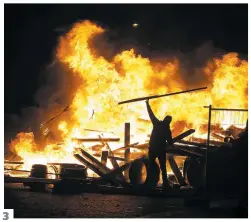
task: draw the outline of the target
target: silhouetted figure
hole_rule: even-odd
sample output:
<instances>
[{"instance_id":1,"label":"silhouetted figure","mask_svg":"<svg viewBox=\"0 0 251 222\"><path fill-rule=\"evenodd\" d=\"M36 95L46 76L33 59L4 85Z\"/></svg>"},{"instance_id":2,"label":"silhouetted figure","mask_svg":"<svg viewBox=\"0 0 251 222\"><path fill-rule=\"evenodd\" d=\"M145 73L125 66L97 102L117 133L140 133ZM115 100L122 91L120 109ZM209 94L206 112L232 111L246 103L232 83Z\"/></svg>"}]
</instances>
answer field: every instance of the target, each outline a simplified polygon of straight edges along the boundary
<instances>
[{"instance_id":1,"label":"silhouetted figure","mask_svg":"<svg viewBox=\"0 0 251 222\"><path fill-rule=\"evenodd\" d=\"M148 156L149 160L149 170L151 173L151 168L155 163L155 159L158 158L160 165L160 166L162 173L162 178L164 187L168 187L169 186L167 177L166 164L166 151L167 143L169 146L173 146L173 142L170 128L170 124L172 120L172 116L166 116L163 121L158 120L154 114L149 104L149 102L147 99L146 103L149 116L153 125L153 129L151 135L149 145L149 152Z\"/></svg>"}]
</instances>

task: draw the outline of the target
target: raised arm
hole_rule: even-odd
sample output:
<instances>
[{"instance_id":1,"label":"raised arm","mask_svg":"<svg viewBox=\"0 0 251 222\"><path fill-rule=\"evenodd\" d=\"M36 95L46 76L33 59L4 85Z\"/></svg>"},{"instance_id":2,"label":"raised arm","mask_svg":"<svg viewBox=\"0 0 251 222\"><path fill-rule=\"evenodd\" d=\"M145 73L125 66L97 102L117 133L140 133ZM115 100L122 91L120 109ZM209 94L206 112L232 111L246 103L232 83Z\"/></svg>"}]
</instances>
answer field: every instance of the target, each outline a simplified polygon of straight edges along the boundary
<instances>
[{"instance_id":1,"label":"raised arm","mask_svg":"<svg viewBox=\"0 0 251 222\"><path fill-rule=\"evenodd\" d=\"M168 129L167 134L167 141L169 146L174 146L173 139L172 138L172 134L170 129Z\"/></svg>"},{"instance_id":2,"label":"raised arm","mask_svg":"<svg viewBox=\"0 0 251 222\"><path fill-rule=\"evenodd\" d=\"M146 100L147 110L152 123L153 123L153 125L157 124L159 121L157 118L154 114L149 104L149 100Z\"/></svg>"}]
</instances>

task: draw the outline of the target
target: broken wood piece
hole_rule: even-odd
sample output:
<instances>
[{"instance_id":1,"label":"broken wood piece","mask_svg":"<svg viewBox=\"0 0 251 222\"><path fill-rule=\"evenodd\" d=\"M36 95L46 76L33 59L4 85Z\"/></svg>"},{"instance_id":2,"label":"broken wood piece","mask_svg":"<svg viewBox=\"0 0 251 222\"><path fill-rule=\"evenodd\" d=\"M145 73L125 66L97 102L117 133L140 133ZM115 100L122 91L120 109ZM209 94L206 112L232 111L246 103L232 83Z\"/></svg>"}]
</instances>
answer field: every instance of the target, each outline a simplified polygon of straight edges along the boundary
<instances>
[{"instance_id":1,"label":"broken wood piece","mask_svg":"<svg viewBox=\"0 0 251 222\"><path fill-rule=\"evenodd\" d=\"M105 144L107 148L108 149L111 156L114 157L114 155L110 147L107 142L103 140L103 139L99 134L99 137L103 144ZM119 168L119 164L117 162L115 158L111 158L111 162L114 168L114 169ZM121 172L119 176L121 180L125 181L125 180L124 176Z\"/></svg>"},{"instance_id":2,"label":"broken wood piece","mask_svg":"<svg viewBox=\"0 0 251 222\"><path fill-rule=\"evenodd\" d=\"M18 161L10 161L6 160L5 159L4 164L24 164L24 162Z\"/></svg>"},{"instance_id":3,"label":"broken wood piece","mask_svg":"<svg viewBox=\"0 0 251 222\"><path fill-rule=\"evenodd\" d=\"M174 143L179 141L190 135L196 131L194 129L190 129L185 132L173 138L173 141ZM132 148L136 148L144 150L148 149L149 144L148 142L146 143L140 144L131 146Z\"/></svg>"},{"instance_id":4,"label":"broken wood piece","mask_svg":"<svg viewBox=\"0 0 251 222\"><path fill-rule=\"evenodd\" d=\"M207 143L207 139L199 138L197 138L193 137L192 140L192 142L204 143L205 145ZM216 140L211 140L210 139L209 144L214 145L221 146L219 145L224 145L224 142L214 141Z\"/></svg>"},{"instance_id":5,"label":"broken wood piece","mask_svg":"<svg viewBox=\"0 0 251 222\"><path fill-rule=\"evenodd\" d=\"M186 183L181 173L175 160L173 156L171 155L167 155L167 158L169 162L171 168L177 180L181 186L187 185L186 184Z\"/></svg>"},{"instance_id":6,"label":"broken wood piece","mask_svg":"<svg viewBox=\"0 0 251 222\"><path fill-rule=\"evenodd\" d=\"M87 167L89 168L95 173L99 176L100 176L100 177L104 175L104 173L93 164L89 162L84 158L80 155L78 154L74 154L73 156L79 161Z\"/></svg>"},{"instance_id":7,"label":"broken wood piece","mask_svg":"<svg viewBox=\"0 0 251 222\"><path fill-rule=\"evenodd\" d=\"M137 160L142 159L142 156L141 158L131 161L127 163L126 163L118 168L115 169L111 172L102 176L102 178L113 178L117 175L123 174L122 173L122 172L128 169L133 162Z\"/></svg>"},{"instance_id":8,"label":"broken wood piece","mask_svg":"<svg viewBox=\"0 0 251 222\"><path fill-rule=\"evenodd\" d=\"M212 133L212 136L215 138L223 141L225 137L225 136L220 135L216 133Z\"/></svg>"},{"instance_id":9,"label":"broken wood piece","mask_svg":"<svg viewBox=\"0 0 251 222\"><path fill-rule=\"evenodd\" d=\"M139 144L138 142L136 143L131 144L130 143L127 148L126 146L125 148L125 146L118 148L114 150L113 151L114 154L120 152L120 151L128 149L128 148L129 147L134 148L135 148L135 146Z\"/></svg>"},{"instance_id":10,"label":"broken wood piece","mask_svg":"<svg viewBox=\"0 0 251 222\"><path fill-rule=\"evenodd\" d=\"M105 165L90 154L84 150L80 148L77 149L80 150L82 154L85 158L86 159L90 161L88 162L91 162L97 166L103 173L107 173L111 171L111 169L110 169Z\"/></svg>"},{"instance_id":11,"label":"broken wood piece","mask_svg":"<svg viewBox=\"0 0 251 222\"><path fill-rule=\"evenodd\" d=\"M148 148L149 144L150 143L142 143L144 144L140 144L131 146L133 148L141 149L144 150Z\"/></svg>"},{"instance_id":12,"label":"broken wood piece","mask_svg":"<svg viewBox=\"0 0 251 222\"><path fill-rule=\"evenodd\" d=\"M115 156L108 156L109 159L112 159L113 158L117 160L118 161L124 161L124 158L119 157ZM102 156L100 154L96 154L93 156L100 157Z\"/></svg>"},{"instance_id":13,"label":"broken wood piece","mask_svg":"<svg viewBox=\"0 0 251 222\"><path fill-rule=\"evenodd\" d=\"M174 143L179 141L179 140L183 139L188 136L195 132L195 130L194 129L190 129L188 130L183 133L182 133L179 135L173 138L173 141Z\"/></svg>"},{"instance_id":14,"label":"broken wood piece","mask_svg":"<svg viewBox=\"0 0 251 222\"><path fill-rule=\"evenodd\" d=\"M199 148L201 148L204 149L202 148L207 149L207 145L204 143L190 142L192 141L179 140L178 143L183 144L195 146Z\"/></svg>"},{"instance_id":15,"label":"broken wood piece","mask_svg":"<svg viewBox=\"0 0 251 222\"><path fill-rule=\"evenodd\" d=\"M79 142L101 142L101 139L99 138L73 138L71 139ZM120 138L103 138L102 141L107 142L119 142L120 140Z\"/></svg>"},{"instance_id":16,"label":"broken wood piece","mask_svg":"<svg viewBox=\"0 0 251 222\"><path fill-rule=\"evenodd\" d=\"M230 125L232 126L228 127L226 131L227 131L235 138L239 137L238 136L238 134L239 134L245 130L246 129L239 128L234 125ZM231 135L226 135L229 136Z\"/></svg>"},{"instance_id":17,"label":"broken wood piece","mask_svg":"<svg viewBox=\"0 0 251 222\"><path fill-rule=\"evenodd\" d=\"M102 144L98 144L90 147L87 148L92 150L95 151L99 151L105 146Z\"/></svg>"},{"instance_id":18,"label":"broken wood piece","mask_svg":"<svg viewBox=\"0 0 251 222\"><path fill-rule=\"evenodd\" d=\"M93 164L89 162L84 158L80 155L78 154L74 154L74 157L82 163L88 168L92 170L95 173L102 178L105 174ZM114 184L118 184L118 182L116 180L109 177L106 177L108 181Z\"/></svg>"},{"instance_id":19,"label":"broken wood piece","mask_svg":"<svg viewBox=\"0 0 251 222\"><path fill-rule=\"evenodd\" d=\"M150 124L151 122L151 120L150 119L146 119L142 118L138 117L140 118L137 118L138 121L143 123L147 123Z\"/></svg>"},{"instance_id":20,"label":"broken wood piece","mask_svg":"<svg viewBox=\"0 0 251 222\"><path fill-rule=\"evenodd\" d=\"M26 170L12 169L8 168L4 168L4 170L13 171L22 172L29 173L32 171ZM60 176L61 174L54 173L50 173L46 172L48 173L44 173L48 175L53 175Z\"/></svg>"},{"instance_id":21,"label":"broken wood piece","mask_svg":"<svg viewBox=\"0 0 251 222\"><path fill-rule=\"evenodd\" d=\"M142 152L132 152L131 155L130 154L132 160L137 159L135 158L139 158L145 155L147 156L147 151L146 153ZM124 154L116 154L116 157L114 158L119 157L123 158L124 156Z\"/></svg>"},{"instance_id":22,"label":"broken wood piece","mask_svg":"<svg viewBox=\"0 0 251 222\"><path fill-rule=\"evenodd\" d=\"M110 155L114 157L114 155L110 147L106 141L104 140L103 139L100 135L99 137L103 144L105 144L105 145L109 151ZM119 167L119 166L116 160L115 159L111 159L112 164L114 168L115 169Z\"/></svg>"},{"instance_id":23,"label":"broken wood piece","mask_svg":"<svg viewBox=\"0 0 251 222\"><path fill-rule=\"evenodd\" d=\"M97 132L105 133L109 133L114 134L114 132L110 132L97 130L93 129L86 129L86 128L82 130L86 131Z\"/></svg>"},{"instance_id":24,"label":"broken wood piece","mask_svg":"<svg viewBox=\"0 0 251 222\"><path fill-rule=\"evenodd\" d=\"M105 165L106 167L108 157L108 153L110 152L107 151L102 151L101 158L101 163Z\"/></svg>"}]
</instances>

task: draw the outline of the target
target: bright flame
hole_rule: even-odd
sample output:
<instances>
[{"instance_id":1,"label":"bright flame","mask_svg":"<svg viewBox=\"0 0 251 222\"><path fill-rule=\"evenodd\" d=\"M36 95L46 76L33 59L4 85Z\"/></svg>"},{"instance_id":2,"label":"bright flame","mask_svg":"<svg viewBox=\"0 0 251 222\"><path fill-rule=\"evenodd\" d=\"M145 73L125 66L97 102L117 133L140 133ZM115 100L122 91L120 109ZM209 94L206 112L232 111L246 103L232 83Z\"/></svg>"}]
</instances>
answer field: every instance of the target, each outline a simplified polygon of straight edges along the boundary
<instances>
[{"instance_id":1,"label":"bright flame","mask_svg":"<svg viewBox=\"0 0 251 222\"><path fill-rule=\"evenodd\" d=\"M83 128L98 129L115 132L116 137L124 138L124 122L131 122L131 142L144 142L148 133L150 133L151 125L147 120L141 118L148 116L144 102L121 105L117 102L137 97L173 92L192 88L186 86L182 77L180 63L177 59L169 60L162 62L151 61L136 53L134 49L123 51L113 57L110 61L95 53L95 49L90 47L90 40L106 31L90 21L84 21L75 24L68 33L60 38L57 50L57 59L71 69L73 74L72 79L76 73L81 80L73 98L70 110L71 114L71 121L62 120L58 126L63 141L61 145L47 143L43 151L38 151L32 133L19 133L15 139L10 143L10 149L24 159L25 163L52 162L79 162L73 158L72 153L79 144L74 144L70 138L93 137L97 138L100 133L89 133ZM207 79L210 84L207 90L151 100L151 105L158 118L162 119L167 114L172 115L173 119L172 126L174 132L179 128L180 133L189 128L195 128L198 137L206 138L206 131L198 127L203 124L207 124L208 110L202 107L211 104L215 107L229 108L233 107L240 108L246 108L248 104L247 100L248 62L238 58L238 53L229 53L220 58L214 59L207 64L201 72ZM124 145L123 143L113 143L110 147L114 149ZM94 145L86 143L85 148Z\"/></svg>"}]
</instances>

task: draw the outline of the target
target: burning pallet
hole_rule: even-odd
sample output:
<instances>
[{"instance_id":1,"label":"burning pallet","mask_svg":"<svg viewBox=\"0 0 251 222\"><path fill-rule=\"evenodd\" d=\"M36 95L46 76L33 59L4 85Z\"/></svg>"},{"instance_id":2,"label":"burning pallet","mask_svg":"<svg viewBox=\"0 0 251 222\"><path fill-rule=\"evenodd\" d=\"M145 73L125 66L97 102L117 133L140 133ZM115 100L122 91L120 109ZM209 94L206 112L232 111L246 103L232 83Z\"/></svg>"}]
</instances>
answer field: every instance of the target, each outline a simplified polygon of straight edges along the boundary
<instances>
[{"instance_id":1,"label":"burning pallet","mask_svg":"<svg viewBox=\"0 0 251 222\"><path fill-rule=\"evenodd\" d=\"M71 168L70 165L59 163L48 163L47 166L54 167L55 172L51 173L44 170L42 176L37 172L45 166L34 165L31 171L21 170L17 167L5 168L6 172L17 172L30 173L28 178L21 178L6 176L5 183L14 182L22 182L30 185L34 187L34 185L43 184L37 187L44 188L44 184L54 184L55 188L62 187L70 187L75 186L82 190L82 184L84 187L87 183L96 184L103 184L127 188L131 186L135 187L146 184L147 180L143 181L133 177L130 172L138 171L138 176L142 178L142 168L144 164L147 168L147 162L148 142L142 143L137 142L133 143L130 142L130 123L125 123L125 131L124 146L115 149L111 149L109 142L120 142L120 138L97 137L98 138L73 138L72 140L77 142L82 146L75 148L73 155L76 160L82 164ZM197 160L199 159L205 161L204 157L208 148L212 149L223 144L224 136L230 136L234 137L234 134L227 131L223 131L216 126L212 126L213 131L209 147L206 139L191 137L195 130L190 129L178 135L173 138L174 148L166 148L168 164L173 175L175 183L180 186L184 186L192 183L187 177L191 160L196 161L193 163L202 173L203 167ZM180 164L177 157L183 157L182 161L184 165L188 165L188 169L183 169L183 174L179 166ZM92 171L98 176L95 178L88 178L86 168ZM16 162L6 161L5 163L8 167L12 164L22 166L23 162ZM84 143L100 143L85 149ZM194 187L203 186L203 178L200 183L194 184ZM55 179L49 179L47 175L54 175ZM107 167L108 159L111 163L112 167ZM58 166L65 169L59 172ZM160 176L156 175L156 184ZM78 175L82 169L82 176ZM139 181L133 184L132 181ZM191 138L187 140L188 136ZM136 150L136 152L131 151Z\"/></svg>"},{"instance_id":2,"label":"burning pallet","mask_svg":"<svg viewBox=\"0 0 251 222\"><path fill-rule=\"evenodd\" d=\"M112 151L108 143L111 142L118 141L120 138L106 138L98 137L100 138L74 139L83 142L92 142L97 141L101 143L96 150L97 152L93 155L91 154L83 148L76 148L73 156L86 167L90 169L98 176L95 181L104 181L113 185L118 186L126 187L130 184L128 172L130 167L134 162L143 160L146 156L145 154L148 148L148 143L141 144L135 143L130 144L130 124L126 123L125 126L125 145ZM30 177L27 178L23 178L25 184L43 183L41 184L52 183L57 184L56 187L60 184L60 180L67 180L80 181L82 182L88 180L87 176L83 177L77 177L75 178L67 176L57 172L53 173L44 172L44 174L38 178L36 174L31 173L33 172L15 169L6 169L7 170L18 171L30 173ZM190 149L185 149L185 148L175 144L176 149L167 149L168 156L168 160L175 176L181 185L185 185L186 184L174 159L173 156L182 155L187 156L202 155ZM195 132L194 130L188 130L173 139L175 143L180 141ZM22 178L6 177L6 182L21 182ZM73 169L65 166L65 170L70 174L76 174L77 168ZM112 169L107 167L107 160L110 159L113 167ZM5 164L23 164L23 162L16 162L6 161ZM46 177L50 174L55 175L57 179L53 180ZM135 153L129 152L131 148L139 151ZM54 163L49 164L55 166L57 165L63 165L59 163ZM101 150L104 146L108 151ZM98 160L97 157L101 157L101 160ZM120 164L117 162L120 161Z\"/></svg>"}]
</instances>

